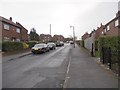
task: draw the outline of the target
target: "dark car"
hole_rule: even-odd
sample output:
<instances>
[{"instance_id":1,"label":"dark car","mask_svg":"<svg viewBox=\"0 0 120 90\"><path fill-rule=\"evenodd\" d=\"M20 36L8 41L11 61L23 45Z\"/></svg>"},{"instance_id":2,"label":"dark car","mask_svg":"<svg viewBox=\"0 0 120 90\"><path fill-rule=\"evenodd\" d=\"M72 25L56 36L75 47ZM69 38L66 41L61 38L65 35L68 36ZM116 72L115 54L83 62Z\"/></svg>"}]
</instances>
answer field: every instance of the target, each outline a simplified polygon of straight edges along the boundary
<instances>
[{"instance_id":1,"label":"dark car","mask_svg":"<svg viewBox=\"0 0 120 90\"><path fill-rule=\"evenodd\" d=\"M48 44L43 44L45 43L41 44L35 44L33 48L32 46L32 50L31 50L33 54L44 53L50 50L48 46L46 45Z\"/></svg>"},{"instance_id":2,"label":"dark car","mask_svg":"<svg viewBox=\"0 0 120 90\"><path fill-rule=\"evenodd\" d=\"M74 44L74 42L72 41L70 41L70 44Z\"/></svg>"},{"instance_id":3,"label":"dark car","mask_svg":"<svg viewBox=\"0 0 120 90\"><path fill-rule=\"evenodd\" d=\"M51 51L52 50L56 49L56 47L55 43L51 42L47 43L47 44Z\"/></svg>"},{"instance_id":4,"label":"dark car","mask_svg":"<svg viewBox=\"0 0 120 90\"><path fill-rule=\"evenodd\" d=\"M56 41L56 46L59 47L60 46L64 46L64 42L62 41L58 41L57 43Z\"/></svg>"}]
</instances>

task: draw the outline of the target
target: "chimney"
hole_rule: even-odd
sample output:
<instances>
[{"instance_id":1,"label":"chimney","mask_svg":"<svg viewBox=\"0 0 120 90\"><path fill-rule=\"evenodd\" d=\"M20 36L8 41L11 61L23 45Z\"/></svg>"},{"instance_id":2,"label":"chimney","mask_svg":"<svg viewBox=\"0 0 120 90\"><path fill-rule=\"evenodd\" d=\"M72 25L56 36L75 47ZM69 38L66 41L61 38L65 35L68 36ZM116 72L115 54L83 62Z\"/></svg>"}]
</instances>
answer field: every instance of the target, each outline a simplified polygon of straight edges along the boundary
<instances>
[{"instance_id":1,"label":"chimney","mask_svg":"<svg viewBox=\"0 0 120 90\"><path fill-rule=\"evenodd\" d=\"M10 17L10 21L12 21L12 17Z\"/></svg>"},{"instance_id":2,"label":"chimney","mask_svg":"<svg viewBox=\"0 0 120 90\"><path fill-rule=\"evenodd\" d=\"M120 12L119 10L116 14L116 17L119 17L120 16Z\"/></svg>"},{"instance_id":3,"label":"chimney","mask_svg":"<svg viewBox=\"0 0 120 90\"><path fill-rule=\"evenodd\" d=\"M96 28L99 29L99 27Z\"/></svg>"}]
</instances>

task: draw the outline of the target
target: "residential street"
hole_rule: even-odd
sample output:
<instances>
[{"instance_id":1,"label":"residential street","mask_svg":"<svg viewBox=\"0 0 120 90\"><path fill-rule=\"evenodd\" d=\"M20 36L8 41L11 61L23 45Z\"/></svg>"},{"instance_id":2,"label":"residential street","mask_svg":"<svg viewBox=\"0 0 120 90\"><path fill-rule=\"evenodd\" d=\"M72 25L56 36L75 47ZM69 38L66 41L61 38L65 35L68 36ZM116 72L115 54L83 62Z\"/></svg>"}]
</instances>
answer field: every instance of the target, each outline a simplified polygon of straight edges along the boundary
<instances>
[{"instance_id":1,"label":"residential street","mask_svg":"<svg viewBox=\"0 0 120 90\"><path fill-rule=\"evenodd\" d=\"M43 54L33 55L34 54L29 54L23 57L16 58L8 60L10 59L3 57L4 62L3 62L2 66L3 80L3 88L63 88L61 87L68 88L116 88L118 87L118 83L117 79L110 71L105 69L98 64L97 65L97 61L94 60L85 49L81 48L79 48L76 44L76 47L74 49L73 46L69 44L66 44L62 47L57 47L57 49Z\"/></svg>"}]
</instances>

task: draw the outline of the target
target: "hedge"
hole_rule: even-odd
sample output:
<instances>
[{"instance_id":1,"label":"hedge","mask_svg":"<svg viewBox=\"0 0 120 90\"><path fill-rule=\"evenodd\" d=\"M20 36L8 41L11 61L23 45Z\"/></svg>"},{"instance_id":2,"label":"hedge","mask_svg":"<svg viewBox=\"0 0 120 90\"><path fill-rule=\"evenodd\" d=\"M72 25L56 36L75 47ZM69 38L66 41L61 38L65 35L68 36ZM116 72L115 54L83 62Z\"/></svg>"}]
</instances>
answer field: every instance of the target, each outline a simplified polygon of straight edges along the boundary
<instances>
[{"instance_id":1,"label":"hedge","mask_svg":"<svg viewBox=\"0 0 120 90\"><path fill-rule=\"evenodd\" d=\"M31 48L37 43L39 42L34 42L36 41L32 42L26 42L29 46L29 48Z\"/></svg>"},{"instance_id":2,"label":"hedge","mask_svg":"<svg viewBox=\"0 0 120 90\"><path fill-rule=\"evenodd\" d=\"M2 51L6 51L5 52L9 51L22 50L23 48L23 46L21 42L3 42L2 45Z\"/></svg>"},{"instance_id":3,"label":"hedge","mask_svg":"<svg viewBox=\"0 0 120 90\"><path fill-rule=\"evenodd\" d=\"M99 38L99 48L104 47L109 47L113 50L118 50L119 47L120 49L120 37L114 37L116 36L112 37L105 37Z\"/></svg>"},{"instance_id":4,"label":"hedge","mask_svg":"<svg viewBox=\"0 0 120 90\"><path fill-rule=\"evenodd\" d=\"M15 42L5 41L7 42L2 42L2 51L6 52L11 51L22 50L30 48L31 48L38 42Z\"/></svg>"},{"instance_id":5,"label":"hedge","mask_svg":"<svg viewBox=\"0 0 120 90\"><path fill-rule=\"evenodd\" d=\"M99 45L99 50L101 50L102 47L109 48L110 47L111 48L111 52L112 56L111 57L112 63L116 63L114 62L118 61L118 51L120 51L120 37L115 36L113 37L103 37L99 38L99 39L98 43L99 41L98 45L99 43L98 47ZM101 52L102 51L100 51L100 52Z\"/></svg>"}]
</instances>

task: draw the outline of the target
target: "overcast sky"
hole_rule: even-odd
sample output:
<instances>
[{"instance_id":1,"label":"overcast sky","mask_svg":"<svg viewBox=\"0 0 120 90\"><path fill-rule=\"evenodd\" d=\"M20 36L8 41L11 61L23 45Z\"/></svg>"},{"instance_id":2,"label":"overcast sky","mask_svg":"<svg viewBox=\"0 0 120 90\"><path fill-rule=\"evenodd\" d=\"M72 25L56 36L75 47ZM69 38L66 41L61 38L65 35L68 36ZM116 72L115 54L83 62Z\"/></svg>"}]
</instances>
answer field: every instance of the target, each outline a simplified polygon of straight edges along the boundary
<instances>
[{"instance_id":1,"label":"overcast sky","mask_svg":"<svg viewBox=\"0 0 120 90\"><path fill-rule=\"evenodd\" d=\"M105 24L109 21L114 18L118 10L118 1L120 0L106 0L108 1L102 0L97 0L99 1L93 0L2 0L1 2L2 8L0 8L0 16L2 16L8 19L11 17L13 18L13 22L17 22L16 21L22 24L28 31L29 34L30 30L30 29L34 27L36 30L38 34L49 34L50 32L50 23L52 27L52 35L56 34L60 34L66 36L64 37L72 36L72 28L69 27L71 26L75 26L75 32L77 37L80 38L85 32L89 32L89 34L92 30L97 28L101 23Z\"/></svg>"}]
</instances>

